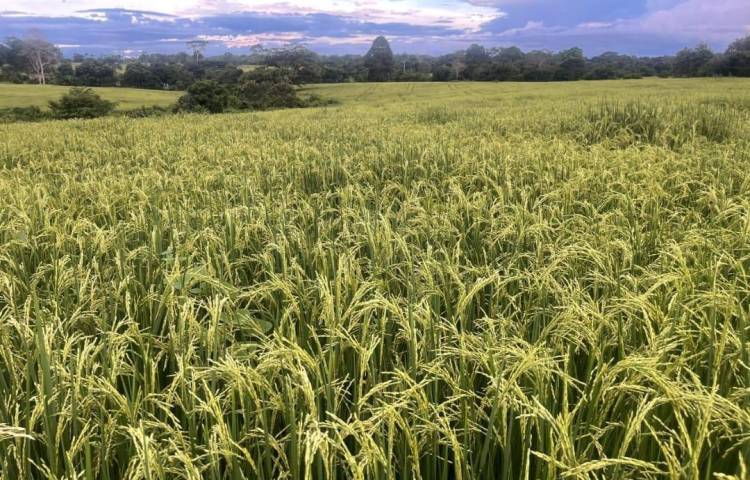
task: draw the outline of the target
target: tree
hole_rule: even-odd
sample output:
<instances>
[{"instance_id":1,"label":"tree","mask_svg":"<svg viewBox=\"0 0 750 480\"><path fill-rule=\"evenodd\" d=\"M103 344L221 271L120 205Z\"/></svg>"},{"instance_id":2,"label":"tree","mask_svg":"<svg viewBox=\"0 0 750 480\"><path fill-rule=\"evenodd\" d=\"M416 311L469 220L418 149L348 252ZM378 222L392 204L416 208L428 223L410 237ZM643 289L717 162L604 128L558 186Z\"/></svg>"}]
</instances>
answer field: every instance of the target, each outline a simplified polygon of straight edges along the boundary
<instances>
[{"instance_id":1,"label":"tree","mask_svg":"<svg viewBox=\"0 0 750 480\"><path fill-rule=\"evenodd\" d=\"M263 110L273 108L287 108L298 107L302 105L295 88L283 70L263 68L243 74L239 84L237 93L240 109Z\"/></svg>"},{"instance_id":2,"label":"tree","mask_svg":"<svg viewBox=\"0 0 750 480\"><path fill-rule=\"evenodd\" d=\"M502 81L512 81L521 79L521 72L525 56L523 52L518 47L510 47L508 48L497 48L493 49L489 52L491 59L491 63L489 76L491 80Z\"/></svg>"},{"instance_id":3,"label":"tree","mask_svg":"<svg viewBox=\"0 0 750 480\"><path fill-rule=\"evenodd\" d=\"M116 86L117 82L117 75L114 67L107 62L98 60L87 59L75 68L75 80L78 85L99 87L110 86Z\"/></svg>"},{"instance_id":4,"label":"tree","mask_svg":"<svg viewBox=\"0 0 750 480\"><path fill-rule=\"evenodd\" d=\"M586 64L585 58L583 52L580 48L571 48L571 49L560 52L559 55L560 62L555 76L555 80L570 81L579 80L583 78L585 74Z\"/></svg>"},{"instance_id":5,"label":"tree","mask_svg":"<svg viewBox=\"0 0 750 480\"><path fill-rule=\"evenodd\" d=\"M26 59L39 84L46 84L47 79L46 74L48 67L58 63L62 56L61 52L57 47L45 40L40 33L34 33L22 41L22 54Z\"/></svg>"},{"instance_id":6,"label":"tree","mask_svg":"<svg viewBox=\"0 0 750 480\"><path fill-rule=\"evenodd\" d=\"M8 59L11 51L10 47L4 43L0 42L0 68L8 63Z\"/></svg>"},{"instance_id":7,"label":"tree","mask_svg":"<svg viewBox=\"0 0 750 480\"><path fill-rule=\"evenodd\" d=\"M231 101L231 95L227 88L217 82L210 80L203 80L195 83L188 88L186 93L178 100L177 109L182 111L195 112L222 113L229 108Z\"/></svg>"},{"instance_id":8,"label":"tree","mask_svg":"<svg viewBox=\"0 0 750 480\"><path fill-rule=\"evenodd\" d=\"M588 63L586 78L592 80L600 80L624 78L642 78L641 66L637 58L632 56L622 55L612 52L606 52L601 55L590 59Z\"/></svg>"},{"instance_id":9,"label":"tree","mask_svg":"<svg viewBox=\"0 0 750 480\"><path fill-rule=\"evenodd\" d=\"M62 85L75 85L75 70L71 61L62 61L58 66L55 73L55 83Z\"/></svg>"},{"instance_id":10,"label":"tree","mask_svg":"<svg viewBox=\"0 0 750 480\"><path fill-rule=\"evenodd\" d=\"M203 69L197 64L192 64L191 67L196 67L195 70L185 68L185 66L177 63L153 63L150 67L151 72L158 78L162 88L168 90L182 90L186 89L197 80L201 78Z\"/></svg>"},{"instance_id":11,"label":"tree","mask_svg":"<svg viewBox=\"0 0 750 480\"><path fill-rule=\"evenodd\" d=\"M432 80L437 81L445 82L449 81L454 80L453 71L449 65L441 64L443 65L437 65L433 68L432 73Z\"/></svg>"},{"instance_id":12,"label":"tree","mask_svg":"<svg viewBox=\"0 0 750 480\"><path fill-rule=\"evenodd\" d=\"M74 87L58 101L49 102L50 109L53 117L59 119L94 118L105 116L111 113L116 105L115 103L103 99L90 88Z\"/></svg>"},{"instance_id":13,"label":"tree","mask_svg":"<svg viewBox=\"0 0 750 480\"><path fill-rule=\"evenodd\" d=\"M723 69L726 74L741 77L750 77L750 35L737 40L729 46L724 56Z\"/></svg>"},{"instance_id":14,"label":"tree","mask_svg":"<svg viewBox=\"0 0 750 480\"><path fill-rule=\"evenodd\" d=\"M122 78L122 85L126 87L148 89L161 89L163 86L160 80L152 71L148 66L140 63L132 63L127 66Z\"/></svg>"},{"instance_id":15,"label":"tree","mask_svg":"<svg viewBox=\"0 0 750 480\"><path fill-rule=\"evenodd\" d=\"M433 78L436 80L443 81L458 80L462 79L466 67L463 50L461 51L439 57L435 60L433 70Z\"/></svg>"},{"instance_id":16,"label":"tree","mask_svg":"<svg viewBox=\"0 0 750 480\"><path fill-rule=\"evenodd\" d=\"M368 70L364 64L364 57L355 55L345 55L341 56L328 56L322 59L323 65L323 71L321 75L321 81L328 83L355 82L362 81L367 81L368 75Z\"/></svg>"},{"instance_id":17,"label":"tree","mask_svg":"<svg viewBox=\"0 0 750 480\"><path fill-rule=\"evenodd\" d=\"M368 71L368 81L381 82L390 80L394 69L394 56L388 41L385 37L379 36L374 41L370 49L365 56L365 65Z\"/></svg>"},{"instance_id":18,"label":"tree","mask_svg":"<svg viewBox=\"0 0 750 480\"><path fill-rule=\"evenodd\" d=\"M28 60L24 55L24 40L15 37L6 38L5 44L8 49L5 63L14 69L20 71L27 71L29 68L29 64Z\"/></svg>"},{"instance_id":19,"label":"tree","mask_svg":"<svg viewBox=\"0 0 750 480\"><path fill-rule=\"evenodd\" d=\"M227 85L236 85L244 72L240 69L232 66L225 66L211 69L206 72L207 79L213 80L219 83Z\"/></svg>"},{"instance_id":20,"label":"tree","mask_svg":"<svg viewBox=\"0 0 750 480\"><path fill-rule=\"evenodd\" d=\"M193 59L196 63L203 58L203 52L209 43L208 41L199 39L195 39L186 43L189 48L193 51Z\"/></svg>"},{"instance_id":21,"label":"tree","mask_svg":"<svg viewBox=\"0 0 750 480\"><path fill-rule=\"evenodd\" d=\"M487 76L489 72L490 57L483 46L475 44L472 44L466 51L464 57L464 61L466 65L465 76L468 80L487 80Z\"/></svg>"},{"instance_id":22,"label":"tree","mask_svg":"<svg viewBox=\"0 0 750 480\"><path fill-rule=\"evenodd\" d=\"M274 50L269 52L263 62L267 65L287 69L292 83L300 85L319 82L323 72L319 57L316 53L301 45L297 45L291 48L283 48Z\"/></svg>"},{"instance_id":23,"label":"tree","mask_svg":"<svg viewBox=\"0 0 750 480\"><path fill-rule=\"evenodd\" d=\"M674 57L670 56L662 56L660 57L645 57L639 58L640 68L642 76L651 76L668 77L672 75L674 66Z\"/></svg>"},{"instance_id":24,"label":"tree","mask_svg":"<svg viewBox=\"0 0 750 480\"><path fill-rule=\"evenodd\" d=\"M433 61L431 57L425 55L405 54L394 55L394 60L397 71L392 80L401 81L428 81L432 79Z\"/></svg>"},{"instance_id":25,"label":"tree","mask_svg":"<svg viewBox=\"0 0 750 480\"><path fill-rule=\"evenodd\" d=\"M687 77L704 76L710 73L707 68L711 63L714 58L714 54L707 44L703 43L692 49L687 48L680 51L675 58L674 69L675 75L680 76Z\"/></svg>"},{"instance_id":26,"label":"tree","mask_svg":"<svg viewBox=\"0 0 750 480\"><path fill-rule=\"evenodd\" d=\"M537 81L544 82L553 80L555 75L556 69L555 59L552 53L545 51L534 51L527 53L524 57L524 62L522 68L524 81Z\"/></svg>"}]
</instances>

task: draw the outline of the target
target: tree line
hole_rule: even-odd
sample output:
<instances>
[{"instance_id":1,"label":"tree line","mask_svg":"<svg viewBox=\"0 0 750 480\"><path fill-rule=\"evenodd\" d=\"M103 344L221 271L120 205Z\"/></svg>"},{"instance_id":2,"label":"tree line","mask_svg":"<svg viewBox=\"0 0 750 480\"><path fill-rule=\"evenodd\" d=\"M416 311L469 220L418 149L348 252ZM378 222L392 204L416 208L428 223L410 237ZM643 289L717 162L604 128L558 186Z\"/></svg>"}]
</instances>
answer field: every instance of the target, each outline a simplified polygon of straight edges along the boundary
<instances>
[{"instance_id":1,"label":"tree line","mask_svg":"<svg viewBox=\"0 0 750 480\"><path fill-rule=\"evenodd\" d=\"M51 83L61 85L96 87L115 86L170 90L186 90L196 82L207 81L225 85L237 85L258 71L267 82L270 70L282 70L284 75L273 75L275 79L294 84L383 81L560 81L618 79L631 79L655 76L665 77L750 76L750 36L734 41L725 52L717 53L705 44L682 50L673 56L639 57L609 52L588 59L578 47L556 52L540 50L525 52L516 47L501 47L487 48L477 45L447 55L435 56L393 53L386 38L377 37L366 55L320 55L303 46L267 49L257 45L242 55L229 53L205 59L196 42L189 42L193 52L176 54L145 54L136 59L127 59L117 56L95 58L79 55L65 59L59 49L37 34L24 39L10 38L0 45L0 81L20 83Z\"/></svg>"}]
</instances>

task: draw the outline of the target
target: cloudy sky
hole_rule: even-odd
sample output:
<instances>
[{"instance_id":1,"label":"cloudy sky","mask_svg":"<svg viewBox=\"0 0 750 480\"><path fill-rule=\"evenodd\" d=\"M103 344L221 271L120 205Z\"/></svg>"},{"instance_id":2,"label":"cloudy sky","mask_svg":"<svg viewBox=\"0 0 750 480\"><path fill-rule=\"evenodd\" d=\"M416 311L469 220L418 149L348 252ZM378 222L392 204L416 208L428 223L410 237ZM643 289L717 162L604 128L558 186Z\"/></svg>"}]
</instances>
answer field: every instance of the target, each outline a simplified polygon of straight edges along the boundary
<instances>
[{"instance_id":1,"label":"cloudy sky","mask_svg":"<svg viewBox=\"0 0 750 480\"><path fill-rule=\"evenodd\" d=\"M489 46L517 45L523 49L561 49L580 45L589 56L610 50L641 55L669 54L702 41L721 51L734 39L750 33L750 0L356 0L352 1L322 0L0 0L0 37L27 35L30 31L39 31L69 54L75 52L101 54L116 53L133 55L143 51L175 52L185 50L185 41L198 38L210 40L210 53L229 51L240 53L257 44L268 46L303 44L321 53L363 53L375 35L387 35L396 52L445 53L477 43Z\"/></svg>"}]
</instances>

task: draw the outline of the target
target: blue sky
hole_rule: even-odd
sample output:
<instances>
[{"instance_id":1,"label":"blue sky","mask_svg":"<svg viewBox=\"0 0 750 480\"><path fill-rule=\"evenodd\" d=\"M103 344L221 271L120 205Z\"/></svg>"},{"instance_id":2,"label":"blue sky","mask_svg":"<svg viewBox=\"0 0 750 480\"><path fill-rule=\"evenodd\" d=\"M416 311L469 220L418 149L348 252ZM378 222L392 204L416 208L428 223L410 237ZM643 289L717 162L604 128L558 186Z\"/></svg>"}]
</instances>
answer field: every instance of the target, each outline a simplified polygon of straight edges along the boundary
<instances>
[{"instance_id":1,"label":"blue sky","mask_svg":"<svg viewBox=\"0 0 750 480\"><path fill-rule=\"evenodd\" d=\"M750 0L376 0L282 0L3 0L0 9L0 36L23 36L36 29L69 54L75 52L135 55L141 52L173 52L185 50L185 41L198 38L210 41L210 53L229 51L241 53L258 44L269 46L303 44L321 53L364 53L374 36L385 35L390 39L395 51L433 54L446 53L478 43L488 46L516 45L525 50L536 49L558 50L575 46L581 46L588 56L611 50L638 55L668 54L703 41L722 51L733 39L750 34Z\"/></svg>"}]
</instances>

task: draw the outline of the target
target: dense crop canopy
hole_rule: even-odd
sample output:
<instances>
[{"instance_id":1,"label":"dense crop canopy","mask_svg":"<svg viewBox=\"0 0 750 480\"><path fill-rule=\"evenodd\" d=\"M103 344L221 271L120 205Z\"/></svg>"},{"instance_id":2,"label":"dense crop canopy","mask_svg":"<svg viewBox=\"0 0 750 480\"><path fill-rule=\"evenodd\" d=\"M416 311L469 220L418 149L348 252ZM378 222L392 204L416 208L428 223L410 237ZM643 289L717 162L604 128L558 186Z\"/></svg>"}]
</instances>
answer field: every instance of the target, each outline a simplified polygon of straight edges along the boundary
<instances>
[{"instance_id":1,"label":"dense crop canopy","mask_svg":"<svg viewBox=\"0 0 750 480\"><path fill-rule=\"evenodd\" d=\"M589 85L432 85L338 86L345 104L332 108L235 115L55 122L32 125L0 125L0 478L135 479L441 479L748 478L750 433L750 96L747 81L653 81ZM430 101L408 101L424 88Z\"/></svg>"}]
</instances>

